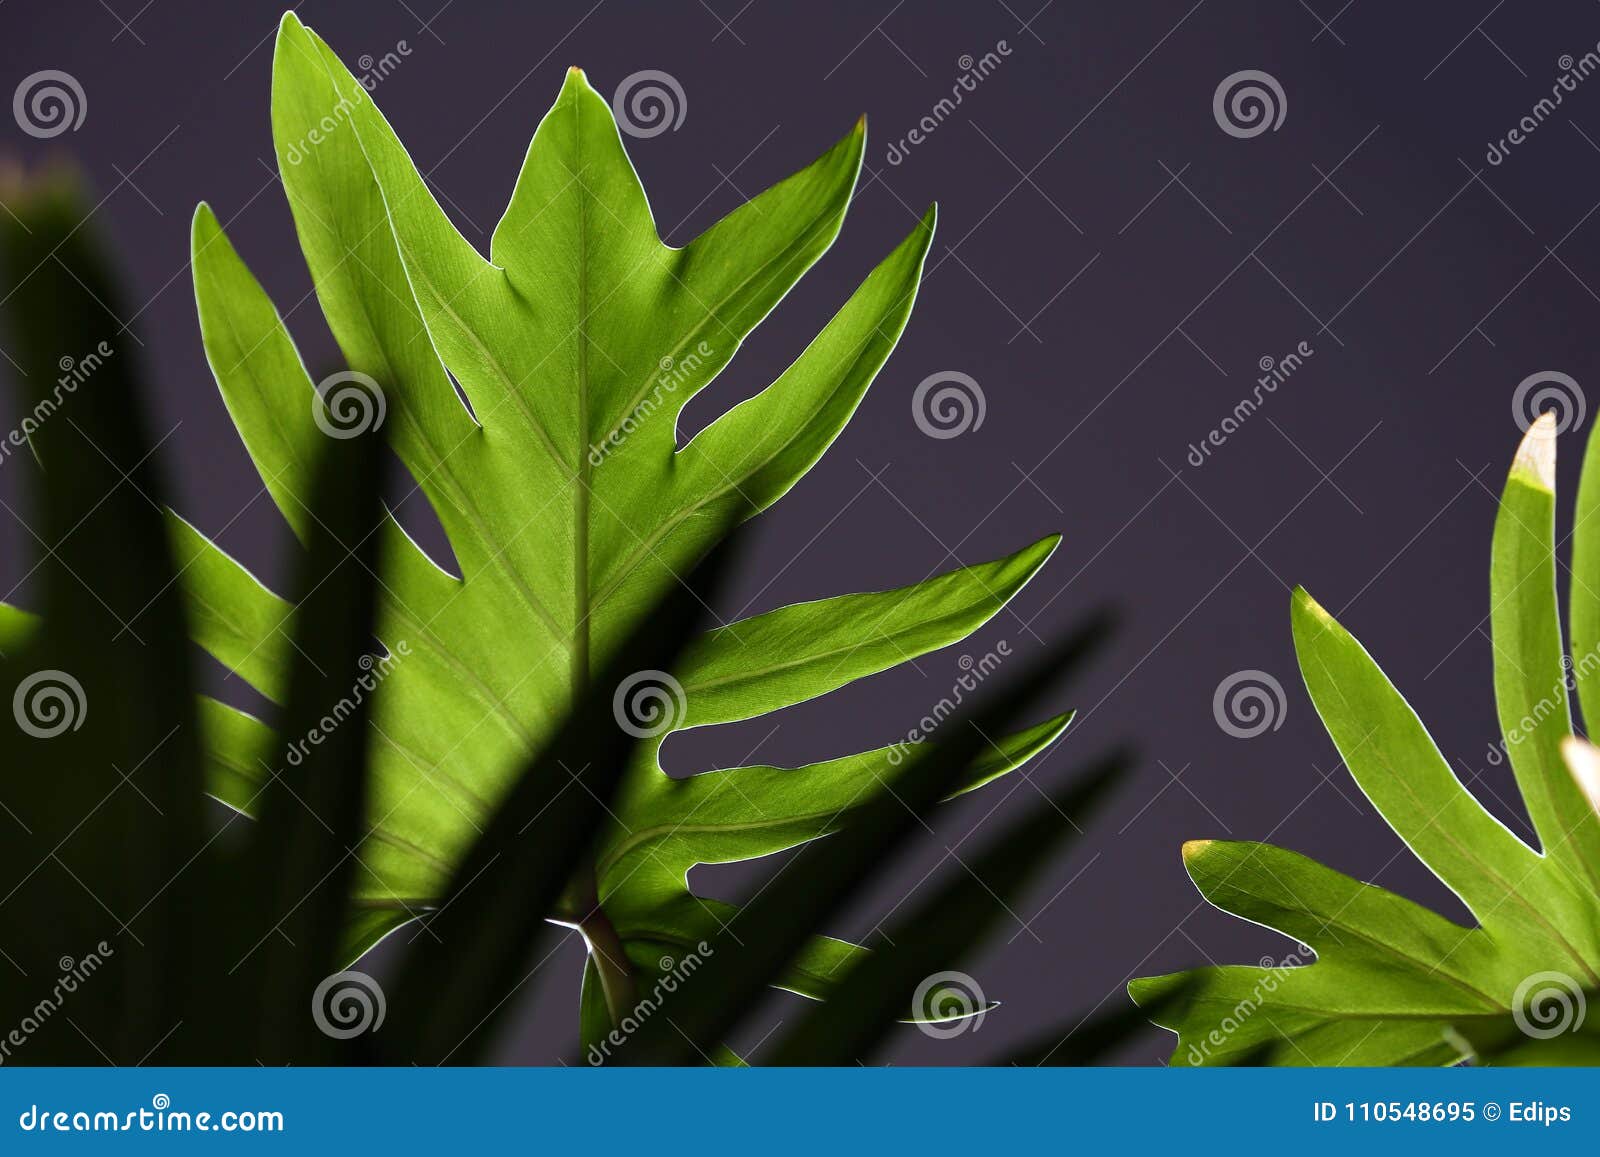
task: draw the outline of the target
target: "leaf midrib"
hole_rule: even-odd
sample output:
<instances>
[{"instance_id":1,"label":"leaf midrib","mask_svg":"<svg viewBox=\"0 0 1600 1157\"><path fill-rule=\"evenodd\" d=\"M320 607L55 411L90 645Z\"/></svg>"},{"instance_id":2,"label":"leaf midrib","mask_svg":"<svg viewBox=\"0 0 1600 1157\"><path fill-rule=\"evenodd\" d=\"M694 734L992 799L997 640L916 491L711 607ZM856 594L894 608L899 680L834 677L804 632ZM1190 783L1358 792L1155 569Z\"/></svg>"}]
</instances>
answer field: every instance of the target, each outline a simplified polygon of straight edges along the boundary
<instances>
[{"instance_id":1,"label":"leaf midrib","mask_svg":"<svg viewBox=\"0 0 1600 1157\"><path fill-rule=\"evenodd\" d=\"M804 653L801 657L785 662L775 662L762 667L744 668L724 676L702 682L689 682L684 685L686 694L695 691L704 692L743 682L763 679L771 675L822 662L840 655L850 655L861 648L863 642L858 640L847 645L841 645L823 650ZM899 628L890 632L882 632L882 637L891 643L898 642L914 630L925 628L935 628L949 621L961 622L965 614L975 605L980 605L989 600L971 599L958 608L936 618L915 623L912 628Z\"/></svg>"},{"instance_id":2,"label":"leaf midrib","mask_svg":"<svg viewBox=\"0 0 1600 1157\"><path fill-rule=\"evenodd\" d=\"M838 816L858 803L859 796L845 805L797 815L788 815L765 820L718 824L714 823L692 824L659 824L633 833L605 855L597 867L597 875L603 877L620 863L625 856L643 844L659 839L681 834L737 834L743 832L770 830L790 825Z\"/></svg>"},{"instance_id":3,"label":"leaf midrib","mask_svg":"<svg viewBox=\"0 0 1600 1157\"><path fill-rule=\"evenodd\" d=\"M1465 978L1445 970L1439 965L1427 965L1421 959L1350 924L1335 917L1325 920L1317 913L1303 908L1298 910L1299 914L1321 922L1325 929L1337 928L1339 932L1374 949L1380 954L1391 957L1420 970L1424 979L1440 979L1485 1002L1492 1012L1501 1010L1504 1006ZM1275 904L1269 895L1241 890L1245 895L1268 904ZM1464 930L1464 939L1476 935L1489 936L1482 927ZM1327 954L1327 963L1332 964L1338 953L1331 951ZM1373 887L1358 883L1357 887ZM1318 967L1316 963L1305 967Z\"/></svg>"},{"instance_id":4,"label":"leaf midrib","mask_svg":"<svg viewBox=\"0 0 1600 1157\"><path fill-rule=\"evenodd\" d=\"M582 102L573 100L572 105L579 220L578 238L577 363L577 387L578 417L575 430L578 443L575 456L578 465L574 501L574 615L571 652L571 697L576 704L585 693L590 675L590 623L591 601L589 588L590 489L592 468L586 448L589 424L590 398L588 311L589 288L588 187L577 175L584 171Z\"/></svg>"}]
</instances>

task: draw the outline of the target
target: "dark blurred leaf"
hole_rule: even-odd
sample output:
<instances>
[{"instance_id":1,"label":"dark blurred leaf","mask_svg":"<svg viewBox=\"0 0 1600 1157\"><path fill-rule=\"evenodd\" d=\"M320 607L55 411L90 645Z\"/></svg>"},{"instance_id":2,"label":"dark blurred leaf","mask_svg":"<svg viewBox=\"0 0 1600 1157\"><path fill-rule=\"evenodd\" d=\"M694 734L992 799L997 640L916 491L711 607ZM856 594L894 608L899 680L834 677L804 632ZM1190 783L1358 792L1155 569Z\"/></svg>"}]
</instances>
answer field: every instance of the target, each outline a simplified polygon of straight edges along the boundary
<instances>
[{"instance_id":1,"label":"dark blurred leaf","mask_svg":"<svg viewBox=\"0 0 1600 1157\"><path fill-rule=\"evenodd\" d=\"M129 1064L180 1022L191 983L190 956L165 962L146 945L189 942L196 933L195 878L184 871L200 848L202 776L196 741L187 630L163 521L164 485L150 449L154 443L135 388L137 344L118 319L122 312L69 177L62 175L4 191L8 212L0 216L5 299L20 377L22 422L6 436L7 465L28 471L37 488L30 510L10 510L35 554L44 624L5 660L2 691L14 710L5 725L7 836L0 840L0 871L7 882L0 906L0 940L26 980L6 988L7 1007L27 1009L77 960L107 957L106 975L87 989L73 1011L100 1026L89 1054ZM49 1023L36 1043L40 1059L89 1052L64 1017Z\"/></svg>"},{"instance_id":2,"label":"dark blurred leaf","mask_svg":"<svg viewBox=\"0 0 1600 1157\"><path fill-rule=\"evenodd\" d=\"M970 864L963 863L949 883L892 926L882 946L854 968L827 1002L812 1009L762 1061L777 1065L843 1065L865 1060L892 1024L912 1010L912 1016L934 1015L936 1008L913 1008L912 994L938 970L950 968L982 942L997 918L1008 911L1035 874L1062 845L1081 832L1076 821L1094 811L1101 797L1126 770L1127 758L1118 754L1096 764L1069 790L1033 804L1025 815L988 843ZM971 993L960 998L970 1003Z\"/></svg>"},{"instance_id":3,"label":"dark blurred leaf","mask_svg":"<svg viewBox=\"0 0 1600 1157\"><path fill-rule=\"evenodd\" d=\"M921 816L949 793L975 756L1006 730L1055 676L1076 670L1106 634L1107 622L1099 620L1057 644L978 712L952 718L941 729L945 742L926 746L837 836L802 849L711 943L706 960L614 1054L622 1063L689 1064L707 1060L743 1011L797 951L814 928L839 909L921 821Z\"/></svg>"},{"instance_id":4,"label":"dark blurred leaf","mask_svg":"<svg viewBox=\"0 0 1600 1157\"><path fill-rule=\"evenodd\" d=\"M598 984L604 991L606 962L613 961L615 988L605 1000L625 1008L636 998L619 941L600 905L588 857L605 821L613 815L611 802L638 739L616 705L618 689L638 673L668 670L694 633L725 572L731 548L725 545L670 589L590 685L547 748L532 760L463 860L436 911L424 917L395 990L394 1013L383 1043L390 1059L428 1063L467 1063L482 1056L491 1042L488 1034L475 1031L523 984L529 948L551 913L557 913L586 935Z\"/></svg>"}]
</instances>

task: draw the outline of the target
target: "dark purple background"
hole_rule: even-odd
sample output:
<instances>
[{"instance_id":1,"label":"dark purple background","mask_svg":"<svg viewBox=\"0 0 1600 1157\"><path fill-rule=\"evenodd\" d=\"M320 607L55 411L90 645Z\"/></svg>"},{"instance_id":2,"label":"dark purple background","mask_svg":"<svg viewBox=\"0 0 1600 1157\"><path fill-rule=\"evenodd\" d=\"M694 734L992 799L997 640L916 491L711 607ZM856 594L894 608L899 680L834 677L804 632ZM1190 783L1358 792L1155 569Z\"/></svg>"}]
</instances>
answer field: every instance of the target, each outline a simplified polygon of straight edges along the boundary
<instances>
[{"instance_id":1,"label":"dark purple background","mask_svg":"<svg viewBox=\"0 0 1600 1157\"><path fill-rule=\"evenodd\" d=\"M1088 680L1060 698L1082 709L1076 733L1030 770L1037 785L1064 784L1085 755L1126 736L1140 744L1141 771L1075 854L1028 895L972 970L1003 1008L950 1042L902 1031L896 1062L972 1062L1120 995L1131 975L1284 953L1284 940L1202 906L1178 861L1184 838L1268 838L1461 916L1461 909L1402 847L1344 773L1299 684L1287 625L1288 585L1303 583L1370 646L1465 777L1517 831L1527 831L1507 771L1483 764L1492 724L1485 564L1496 495L1517 439L1512 390L1536 370L1595 381L1600 244L1600 79L1580 88L1498 168L1484 154L1600 36L1596 3L1163 2L1092 5L1016 0L962 3L491 3L375 0L298 7L346 60L411 50L374 94L468 238L485 247L533 128L573 63L605 94L638 69L669 71L685 89L688 115L679 131L629 143L666 239L679 243L810 159L869 112L868 170L839 244L761 329L726 377L689 408L690 427L770 381L932 199L941 202L941 230L912 326L849 429L802 485L761 521L749 573L729 613L911 581L954 563L984 561L1058 529L1066 540L1047 570L975 640L778 717L669 746L674 771L749 758L792 763L888 742L952 686L960 654L980 655L1003 637L1024 652L1108 600L1124 608L1124 628ZM279 574L281 527L226 416L201 354L186 263L190 210L205 197L275 298L312 365L334 363L274 172L267 110L276 3L11 0L0 9L0 76L6 92L37 69L66 69L87 92L83 128L43 144L5 126L3 147L31 162L64 152L86 169L103 200L92 225L117 243L146 351L180 510L270 580ZM913 902L1039 796L1015 778L943 811L937 829L837 932L862 935L909 893ZM570 941L530 980L510 1060L550 1063L573 1038L580 948ZM952 441L926 438L911 420L916 383L945 369L972 374L988 399L985 424ZM1224 734L1213 717L1212 692L1233 671L1269 671L1288 692L1283 727L1247 741ZM1271 72L1288 96L1282 128L1247 140L1225 135L1212 116L1212 91L1242 68ZM1259 362L1304 342L1315 355L1200 469L1185 456L1251 389ZM980 56L1004 39L1012 53L902 165L886 165L886 151L956 83L962 55ZM701 869L700 889L732 896L754 885L753 870ZM7 585L27 568L24 534L8 526ZM1169 1038L1153 1030L1125 1059L1162 1058ZM1566 438L1560 479L1570 495L1579 443Z\"/></svg>"}]
</instances>

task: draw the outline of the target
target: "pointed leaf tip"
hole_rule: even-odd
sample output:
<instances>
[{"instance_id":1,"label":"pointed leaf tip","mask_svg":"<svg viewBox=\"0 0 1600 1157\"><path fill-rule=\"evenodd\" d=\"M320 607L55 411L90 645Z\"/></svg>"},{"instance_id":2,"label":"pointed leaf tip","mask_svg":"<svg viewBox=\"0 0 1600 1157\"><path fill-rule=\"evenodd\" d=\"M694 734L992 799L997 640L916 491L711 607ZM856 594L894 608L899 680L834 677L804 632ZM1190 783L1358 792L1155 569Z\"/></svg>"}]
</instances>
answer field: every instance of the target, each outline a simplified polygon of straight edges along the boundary
<instances>
[{"instance_id":1,"label":"pointed leaf tip","mask_svg":"<svg viewBox=\"0 0 1600 1157\"><path fill-rule=\"evenodd\" d=\"M1291 599L1292 608L1295 612L1309 616L1318 622L1324 624L1333 624L1335 621L1332 615L1302 586L1297 585L1293 590Z\"/></svg>"},{"instance_id":2,"label":"pointed leaf tip","mask_svg":"<svg viewBox=\"0 0 1600 1157\"><path fill-rule=\"evenodd\" d=\"M1595 812L1600 815L1600 749L1587 741L1575 736L1568 736L1562 740L1561 747L1563 758L1571 774Z\"/></svg>"},{"instance_id":3,"label":"pointed leaf tip","mask_svg":"<svg viewBox=\"0 0 1600 1157\"><path fill-rule=\"evenodd\" d=\"M191 258L218 237L223 235L223 228L212 207L205 201L199 201L192 216L190 235Z\"/></svg>"},{"instance_id":4,"label":"pointed leaf tip","mask_svg":"<svg viewBox=\"0 0 1600 1157\"><path fill-rule=\"evenodd\" d=\"M570 90L580 93L592 92L599 96L598 91L594 89L584 69L578 66L570 66L563 77L562 90L563 95Z\"/></svg>"},{"instance_id":5,"label":"pointed leaf tip","mask_svg":"<svg viewBox=\"0 0 1600 1157\"><path fill-rule=\"evenodd\" d=\"M1555 411L1544 411L1529 427L1516 453L1510 474L1553 494L1555 485L1555 460L1558 429Z\"/></svg>"}]
</instances>

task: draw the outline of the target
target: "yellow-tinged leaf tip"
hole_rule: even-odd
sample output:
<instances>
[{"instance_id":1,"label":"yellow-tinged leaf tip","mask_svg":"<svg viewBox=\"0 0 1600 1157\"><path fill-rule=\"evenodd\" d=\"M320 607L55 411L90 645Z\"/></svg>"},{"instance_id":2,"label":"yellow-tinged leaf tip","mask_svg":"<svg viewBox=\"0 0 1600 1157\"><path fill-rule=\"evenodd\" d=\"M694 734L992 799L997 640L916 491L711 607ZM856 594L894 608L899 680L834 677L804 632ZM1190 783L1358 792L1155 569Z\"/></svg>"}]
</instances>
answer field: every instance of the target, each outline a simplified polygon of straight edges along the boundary
<instances>
[{"instance_id":1,"label":"yellow-tinged leaf tip","mask_svg":"<svg viewBox=\"0 0 1600 1157\"><path fill-rule=\"evenodd\" d=\"M1554 411L1545 411L1531 424L1518 448L1511 470L1511 477L1521 479L1553 494L1555 485L1555 464L1557 433L1557 417Z\"/></svg>"},{"instance_id":2,"label":"yellow-tinged leaf tip","mask_svg":"<svg viewBox=\"0 0 1600 1157\"><path fill-rule=\"evenodd\" d=\"M1296 586L1292 593L1292 603L1295 608L1304 611L1324 623L1333 623L1334 619L1319 602L1313 598L1303 586Z\"/></svg>"},{"instance_id":3,"label":"yellow-tinged leaf tip","mask_svg":"<svg viewBox=\"0 0 1600 1157\"><path fill-rule=\"evenodd\" d=\"M1208 839L1196 839L1185 841L1182 846L1182 857L1186 863L1199 858L1215 841Z\"/></svg>"},{"instance_id":4,"label":"yellow-tinged leaf tip","mask_svg":"<svg viewBox=\"0 0 1600 1157\"><path fill-rule=\"evenodd\" d=\"M1573 736L1562 739L1561 751L1570 773L1596 813L1600 815L1600 749L1583 739Z\"/></svg>"},{"instance_id":5,"label":"yellow-tinged leaf tip","mask_svg":"<svg viewBox=\"0 0 1600 1157\"><path fill-rule=\"evenodd\" d=\"M580 66L569 66L568 73L569 76L579 80L586 79L584 71Z\"/></svg>"},{"instance_id":6,"label":"yellow-tinged leaf tip","mask_svg":"<svg viewBox=\"0 0 1600 1157\"><path fill-rule=\"evenodd\" d=\"M864 113L859 116L854 128L854 132L858 134L865 134L867 125L867 114Z\"/></svg>"}]
</instances>

